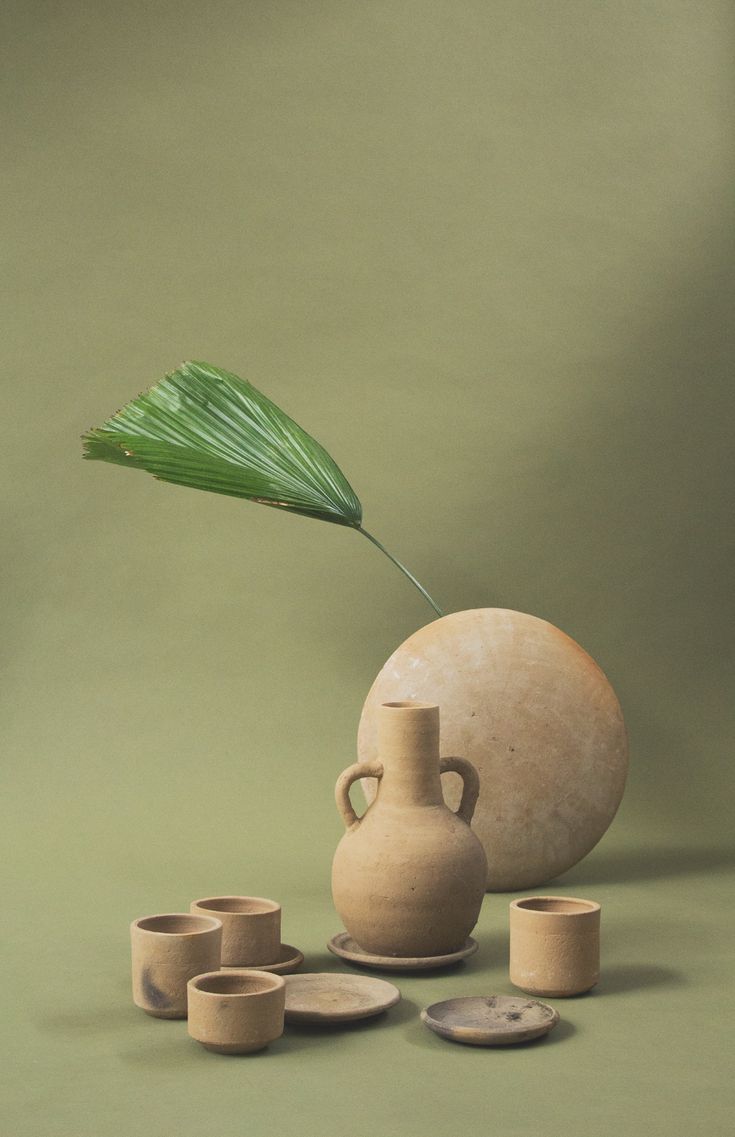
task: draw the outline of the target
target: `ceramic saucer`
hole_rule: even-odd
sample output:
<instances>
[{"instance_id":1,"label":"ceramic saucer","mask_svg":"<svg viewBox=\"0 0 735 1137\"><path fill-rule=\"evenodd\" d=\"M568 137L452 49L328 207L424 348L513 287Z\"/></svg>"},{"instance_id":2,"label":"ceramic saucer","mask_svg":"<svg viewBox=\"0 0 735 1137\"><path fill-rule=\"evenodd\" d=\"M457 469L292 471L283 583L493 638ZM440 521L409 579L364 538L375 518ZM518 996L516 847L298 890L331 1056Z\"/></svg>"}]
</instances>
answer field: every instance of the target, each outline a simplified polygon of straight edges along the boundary
<instances>
[{"instance_id":1,"label":"ceramic saucer","mask_svg":"<svg viewBox=\"0 0 735 1137\"><path fill-rule=\"evenodd\" d=\"M400 991L392 984L376 978L338 973L305 973L286 978L285 1008L285 1021L293 1023L327 1024L353 1021L377 1015L395 1005L401 998Z\"/></svg>"},{"instance_id":2,"label":"ceramic saucer","mask_svg":"<svg viewBox=\"0 0 735 1137\"><path fill-rule=\"evenodd\" d=\"M475 1046L501 1046L525 1042L546 1034L559 1022L559 1014L555 1009L539 1001L515 996L494 995L486 997L461 997L433 1004L421 1011L421 1019L429 1029L449 1040Z\"/></svg>"},{"instance_id":3,"label":"ceramic saucer","mask_svg":"<svg viewBox=\"0 0 735 1137\"><path fill-rule=\"evenodd\" d=\"M304 954L292 945L282 944L280 950L280 956L278 960L267 965L239 965L235 967L223 966L221 970L240 970L246 966L247 969L279 974L285 974L296 971L304 961Z\"/></svg>"},{"instance_id":4,"label":"ceramic saucer","mask_svg":"<svg viewBox=\"0 0 735 1137\"><path fill-rule=\"evenodd\" d=\"M423 957L396 957L376 955L366 952L345 931L332 938L327 945L330 951L341 958L358 965L381 970L399 971L406 970L426 970L447 967L469 957L477 951L478 943L470 937L459 951L443 955Z\"/></svg>"}]
</instances>

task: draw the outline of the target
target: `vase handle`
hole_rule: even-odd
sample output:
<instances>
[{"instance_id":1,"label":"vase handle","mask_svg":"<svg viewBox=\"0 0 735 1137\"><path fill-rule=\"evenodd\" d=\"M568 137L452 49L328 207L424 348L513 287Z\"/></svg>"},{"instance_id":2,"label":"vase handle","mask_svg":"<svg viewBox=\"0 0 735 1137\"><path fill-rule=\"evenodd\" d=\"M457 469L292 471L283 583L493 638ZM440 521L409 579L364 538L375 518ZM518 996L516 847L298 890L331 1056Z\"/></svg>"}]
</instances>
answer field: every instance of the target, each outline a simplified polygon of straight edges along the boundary
<instances>
[{"instance_id":1,"label":"vase handle","mask_svg":"<svg viewBox=\"0 0 735 1137\"><path fill-rule=\"evenodd\" d=\"M374 777L380 779L383 774L383 765L379 762L374 763L356 763L345 769L338 779L335 788L335 796L337 807L345 823L345 827L349 829L363 819L355 813L350 800L349 792L354 781L366 777Z\"/></svg>"},{"instance_id":2,"label":"vase handle","mask_svg":"<svg viewBox=\"0 0 735 1137\"><path fill-rule=\"evenodd\" d=\"M440 774L447 772L455 772L463 778L463 789L461 801L456 814L469 825L472 819L480 790L479 774L474 765L464 758L456 757L448 757L440 760Z\"/></svg>"}]
</instances>

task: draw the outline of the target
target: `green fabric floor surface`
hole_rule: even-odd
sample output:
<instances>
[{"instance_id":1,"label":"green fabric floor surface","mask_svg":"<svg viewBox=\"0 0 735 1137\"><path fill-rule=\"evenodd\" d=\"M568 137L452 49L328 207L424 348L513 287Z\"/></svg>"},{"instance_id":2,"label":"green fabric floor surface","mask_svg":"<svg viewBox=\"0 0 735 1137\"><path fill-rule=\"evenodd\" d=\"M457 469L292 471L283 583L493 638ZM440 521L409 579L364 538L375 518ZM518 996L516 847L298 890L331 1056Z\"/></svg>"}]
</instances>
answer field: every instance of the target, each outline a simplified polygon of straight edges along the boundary
<instances>
[{"instance_id":1,"label":"green fabric floor surface","mask_svg":"<svg viewBox=\"0 0 735 1137\"><path fill-rule=\"evenodd\" d=\"M0 1137L731 1137L733 1129L733 700L732 690L735 293L732 2L719 0L8 0L3 5L2 376L0 666L0 863L2 867ZM421 1006L451 995L507 993L507 895L486 897L475 958L447 973L397 978L404 1000L381 1020L341 1030L291 1029L263 1054L242 1059L209 1054L187 1037L186 1024L151 1019L131 1005L128 923L137 916L185 909L194 897L233 893L274 897L284 905L283 940L304 949L307 969L342 969L325 944L339 929L329 891L330 861L342 831L332 792L340 771L353 762L360 711L374 678L396 647L434 616L420 595L373 546L347 528L155 481L144 473L81 460L81 437L185 359L205 360L250 380L328 449L363 502L366 528L409 568L447 613L490 606L535 614L571 635L602 667L620 700L630 737L631 769L618 817L591 856L548 888L602 902L603 979L592 995L554 1002L564 1020L547 1039L512 1050L477 1050L442 1041L419 1022Z\"/></svg>"},{"instance_id":2,"label":"green fabric floor surface","mask_svg":"<svg viewBox=\"0 0 735 1137\"><path fill-rule=\"evenodd\" d=\"M12 1049L4 1061L6 1124L2 1131L17 1137L87 1137L143 1131L151 1137L189 1137L206 1132L226 1137L332 1137L346 1131L392 1137L410 1134L524 1135L647 1133L651 1137L730 1132L733 916L731 858L713 848L613 850L601 849L554 885L553 892L597 898L603 905L602 978L596 991L576 998L551 1000L562 1020L548 1038L518 1047L480 1049L447 1042L430 1033L418 1019L421 1007L449 996L514 992L507 975L507 895L487 895L476 934L480 947L476 957L445 972L384 976L400 986L402 1003L375 1020L338 1029L288 1026L282 1038L254 1056L229 1057L208 1053L188 1037L185 1022L152 1019L131 1004L126 927L113 893L98 876L89 886L59 877L57 893L45 913L23 895L4 899L14 945L11 968ZM287 886L279 891L284 904L284 938L306 951L305 969L337 971L346 967L326 951L326 941L339 927L326 891L290 895ZM168 895L170 910L180 910L197 888Z\"/></svg>"}]
</instances>

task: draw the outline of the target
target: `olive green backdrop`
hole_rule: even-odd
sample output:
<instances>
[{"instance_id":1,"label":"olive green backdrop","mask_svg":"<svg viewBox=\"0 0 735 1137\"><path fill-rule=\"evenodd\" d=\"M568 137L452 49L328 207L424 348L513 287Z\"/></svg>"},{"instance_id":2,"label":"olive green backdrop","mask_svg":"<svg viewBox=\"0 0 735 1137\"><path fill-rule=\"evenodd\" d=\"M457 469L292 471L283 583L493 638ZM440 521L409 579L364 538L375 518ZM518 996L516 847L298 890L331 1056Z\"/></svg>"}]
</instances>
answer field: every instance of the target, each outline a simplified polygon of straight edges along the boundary
<instances>
[{"instance_id":1,"label":"olive green backdrop","mask_svg":"<svg viewBox=\"0 0 735 1137\"><path fill-rule=\"evenodd\" d=\"M5 1015L11 1058L2 1065L4 1131L16 1137L149 1137L398 1135L725 1134L733 1105L727 1064L731 891L732 692L727 682L732 620L733 9L726 3L493 0L159 2L6 2L4 155L8 317L3 334L3 740ZM182 1024L150 1020L129 1004L127 921L219 890L271 895L284 901L284 939L305 948L310 969L337 968L323 944L339 928L329 897L329 864L341 827L331 798L334 778L352 759L361 700L386 656L432 612L388 562L353 532L80 460L79 436L185 357L209 360L252 379L333 452L365 504L366 525L403 558L447 610L498 605L533 612L564 628L601 663L620 696L631 734L632 776L618 817L597 851L553 887L603 901L604 978L596 994L557 1004L565 1022L546 1042L500 1053L444 1044L418 1023L419 1007L452 994L507 992L506 897L488 897L479 927L480 954L457 972L400 981L406 1001L384 1021L336 1034L292 1030L262 1057L230 1061L198 1049Z\"/></svg>"}]
</instances>

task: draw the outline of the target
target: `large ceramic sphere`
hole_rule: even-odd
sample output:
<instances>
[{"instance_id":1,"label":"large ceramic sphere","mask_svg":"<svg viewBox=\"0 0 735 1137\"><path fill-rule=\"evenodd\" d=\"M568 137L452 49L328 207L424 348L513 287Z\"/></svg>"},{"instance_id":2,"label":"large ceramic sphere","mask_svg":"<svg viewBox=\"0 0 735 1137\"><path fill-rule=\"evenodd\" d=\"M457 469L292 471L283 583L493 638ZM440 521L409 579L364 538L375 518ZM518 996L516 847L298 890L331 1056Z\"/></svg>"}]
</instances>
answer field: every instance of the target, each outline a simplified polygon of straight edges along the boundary
<instances>
[{"instance_id":1,"label":"large ceramic sphere","mask_svg":"<svg viewBox=\"0 0 735 1137\"><path fill-rule=\"evenodd\" d=\"M377 709L384 702L409 699L440 704L442 756L465 756L480 772L481 790L472 825L487 851L490 891L529 889L560 875L584 857L602 837L616 812L624 790L628 760L627 738L620 705L604 673L579 645L553 625L534 616L503 609L477 609L450 614L420 629L394 652L374 682L364 706L358 734L359 761L377 761ZM456 774L444 776L446 801L454 808L459 804L461 786ZM369 802L375 794L373 779L362 782Z\"/></svg>"}]
</instances>

